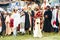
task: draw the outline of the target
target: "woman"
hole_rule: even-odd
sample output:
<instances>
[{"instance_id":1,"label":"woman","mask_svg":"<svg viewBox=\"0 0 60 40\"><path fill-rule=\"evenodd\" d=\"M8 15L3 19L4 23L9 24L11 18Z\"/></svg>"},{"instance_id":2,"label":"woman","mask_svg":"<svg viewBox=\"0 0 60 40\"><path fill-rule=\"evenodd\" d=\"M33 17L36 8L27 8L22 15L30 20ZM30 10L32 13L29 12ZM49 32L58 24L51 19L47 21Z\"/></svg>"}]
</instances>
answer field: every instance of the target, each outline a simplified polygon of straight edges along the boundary
<instances>
[{"instance_id":1,"label":"woman","mask_svg":"<svg viewBox=\"0 0 60 40\"><path fill-rule=\"evenodd\" d=\"M0 16L0 34L1 36L2 26L1 15Z\"/></svg>"},{"instance_id":2,"label":"woman","mask_svg":"<svg viewBox=\"0 0 60 40\"><path fill-rule=\"evenodd\" d=\"M59 31L60 29L60 8L59 6L58 14L58 18L59 26Z\"/></svg>"},{"instance_id":3,"label":"woman","mask_svg":"<svg viewBox=\"0 0 60 40\"><path fill-rule=\"evenodd\" d=\"M5 21L6 27L6 34L4 35L10 35L11 33L10 22L10 14L7 13L7 16Z\"/></svg>"},{"instance_id":4,"label":"woman","mask_svg":"<svg viewBox=\"0 0 60 40\"><path fill-rule=\"evenodd\" d=\"M41 30L42 32L41 27L41 14L42 14L38 6L35 10L36 10L35 13L35 17L34 15L35 19L35 24L34 31L34 35L32 36L37 37L41 38L42 36Z\"/></svg>"}]
</instances>

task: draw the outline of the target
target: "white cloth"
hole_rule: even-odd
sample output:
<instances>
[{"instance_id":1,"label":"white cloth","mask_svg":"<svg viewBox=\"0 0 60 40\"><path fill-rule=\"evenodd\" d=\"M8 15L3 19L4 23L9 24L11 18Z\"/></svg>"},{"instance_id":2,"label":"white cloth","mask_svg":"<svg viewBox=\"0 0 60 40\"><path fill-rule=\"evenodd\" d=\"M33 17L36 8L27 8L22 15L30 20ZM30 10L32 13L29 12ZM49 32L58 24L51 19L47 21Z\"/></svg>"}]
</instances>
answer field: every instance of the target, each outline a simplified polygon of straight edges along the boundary
<instances>
[{"instance_id":1,"label":"white cloth","mask_svg":"<svg viewBox=\"0 0 60 40\"><path fill-rule=\"evenodd\" d=\"M40 37L41 38L42 37L42 33L40 27L40 19L38 17L35 22L35 30L33 31L34 35L32 36L36 37ZM38 21L38 25L37 23Z\"/></svg>"},{"instance_id":2,"label":"white cloth","mask_svg":"<svg viewBox=\"0 0 60 40\"><path fill-rule=\"evenodd\" d=\"M25 23L23 22L21 23L20 24L20 32L25 33Z\"/></svg>"},{"instance_id":3,"label":"white cloth","mask_svg":"<svg viewBox=\"0 0 60 40\"><path fill-rule=\"evenodd\" d=\"M20 24L21 22L25 23L25 15L23 11L20 13L21 18L20 16ZM24 16L21 16L22 15Z\"/></svg>"},{"instance_id":4,"label":"white cloth","mask_svg":"<svg viewBox=\"0 0 60 40\"><path fill-rule=\"evenodd\" d=\"M19 22L25 22L25 15L21 17L20 18L21 21Z\"/></svg>"},{"instance_id":5,"label":"white cloth","mask_svg":"<svg viewBox=\"0 0 60 40\"><path fill-rule=\"evenodd\" d=\"M57 9L54 9L52 13L52 18L51 22L53 27L54 27L53 22L56 21Z\"/></svg>"},{"instance_id":6,"label":"white cloth","mask_svg":"<svg viewBox=\"0 0 60 40\"><path fill-rule=\"evenodd\" d=\"M59 27L54 24L53 26L54 28L58 28Z\"/></svg>"}]
</instances>

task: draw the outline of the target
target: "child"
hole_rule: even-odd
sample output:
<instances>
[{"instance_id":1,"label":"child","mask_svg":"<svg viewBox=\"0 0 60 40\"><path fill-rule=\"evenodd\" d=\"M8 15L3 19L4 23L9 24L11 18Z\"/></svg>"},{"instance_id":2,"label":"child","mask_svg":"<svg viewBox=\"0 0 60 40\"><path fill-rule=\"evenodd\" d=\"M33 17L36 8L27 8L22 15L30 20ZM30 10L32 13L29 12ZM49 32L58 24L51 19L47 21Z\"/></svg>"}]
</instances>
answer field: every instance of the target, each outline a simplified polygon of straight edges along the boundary
<instances>
[{"instance_id":1,"label":"child","mask_svg":"<svg viewBox=\"0 0 60 40\"><path fill-rule=\"evenodd\" d=\"M36 9L35 16L34 15L35 19L35 24L34 31L34 35L32 36L41 38L42 36L42 32L40 31L42 31L41 27L40 23L41 25L41 19L40 21L41 15L41 13L39 9Z\"/></svg>"}]
</instances>

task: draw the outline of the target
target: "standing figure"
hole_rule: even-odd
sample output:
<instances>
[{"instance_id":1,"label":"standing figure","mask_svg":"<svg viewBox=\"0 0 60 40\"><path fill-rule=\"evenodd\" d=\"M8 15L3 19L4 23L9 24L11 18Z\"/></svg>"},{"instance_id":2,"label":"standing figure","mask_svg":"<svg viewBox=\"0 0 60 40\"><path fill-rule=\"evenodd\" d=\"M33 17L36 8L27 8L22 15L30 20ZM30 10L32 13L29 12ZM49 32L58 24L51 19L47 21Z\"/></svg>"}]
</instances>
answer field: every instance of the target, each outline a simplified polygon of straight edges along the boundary
<instances>
[{"instance_id":1,"label":"standing figure","mask_svg":"<svg viewBox=\"0 0 60 40\"><path fill-rule=\"evenodd\" d=\"M57 27L58 21L58 14L57 16L58 12L58 6L55 6L57 7L53 9L52 14L52 26L54 30L54 32L58 32L58 25Z\"/></svg>"},{"instance_id":2,"label":"standing figure","mask_svg":"<svg viewBox=\"0 0 60 40\"><path fill-rule=\"evenodd\" d=\"M2 12L1 15L2 27L2 35L5 35L6 28L5 21L6 18L4 16L4 12Z\"/></svg>"},{"instance_id":3,"label":"standing figure","mask_svg":"<svg viewBox=\"0 0 60 40\"><path fill-rule=\"evenodd\" d=\"M1 13L0 15L0 36L2 33L1 34L2 29L2 24L1 17Z\"/></svg>"},{"instance_id":4,"label":"standing figure","mask_svg":"<svg viewBox=\"0 0 60 40\"><path fill-rule=\"evenodd\" d=\"M20 15L17 10L18 10L16 7L14 10L13 8L14 14L13 13L12 17L14 21L13 24L14 22L13 26L14 24L13 31L13 35L16 36L17 32L17 28L20 23Z\"/></svg>"},{"instance_id":5,"label":"standing figure","mask_svg":"<svg viewBox=\"0 0 60 40\"><path fill-rule=\"evenodd\" d=\"M44 24L43 31L46 32L51 32L52 27L51 23L52 15L52 11L50 10L50 6L47 6L47 9L44 14Z\"/></svg>"},{"instance_id":6,"label":"standing figure","mask_svg":"<svg viewBox=\"0 0 60 40\"><path fill-rule=\"evenodd\" d=\"M42 32L41 28L41 24L40 26L41 20L40 21L41 17L41 13L42 14L39 8L38 6L35 10L36 10L35 13L34 17L35 21L34 32L33 30L34 35L32 36L41 38L42 36L41 30Z\"/></svg>"},{"instance_id":7,"label":"standing figure","mask_svg":"<svg viewBox=\"0 0 60 40\"><path fill-rule=\"evenodd\" d=\"M28 11L29 19L30 25L29 30L29 34L31 34L32 22L32 16L31 18L32 12L31 13L32 9L31 11L31 5L28 6Z\"/></svg>"},{"instance_id":8,"label":"standing figure","mask_svg":"<svg viewBox=\"0 0 60 40\"><path fill-rule=\"evenodd\" d=\"M25 14L25 28L26 32L29 31L30 25L29 17L28 12L24 12Z\"/></svg>"},{"instance_id":9,"label":"standing figure","mask_svg":"<svg viewBox=\"0 0 60 40\"><path fill-rule=\"evenodd\" d=\"M22 10L20 14L20 33L21 31L23 35L25 32L25 14L23 10Z\"/></svg>"},{"instance_id":10,"label":"standing figure","mask_svg":"<svg viewBox=\"0 0 60 40\"><path fill-rule=\"evenodd\" d=\"M59 6L58 14L58 18L59 26L59 31L60 29L60 8Z\"/></svg>"},{"instance_id":11,"label":"standing figure","mask_svg":"<svg viewBox=\"0 0 60 40\"><path fill-rule=\"evenodd\" d=\"M5 19L6 29L6 35L10 35L11 33L10 22L10 15L11 14L7 13L6 20Z\"/></svg>"}]
</instances>

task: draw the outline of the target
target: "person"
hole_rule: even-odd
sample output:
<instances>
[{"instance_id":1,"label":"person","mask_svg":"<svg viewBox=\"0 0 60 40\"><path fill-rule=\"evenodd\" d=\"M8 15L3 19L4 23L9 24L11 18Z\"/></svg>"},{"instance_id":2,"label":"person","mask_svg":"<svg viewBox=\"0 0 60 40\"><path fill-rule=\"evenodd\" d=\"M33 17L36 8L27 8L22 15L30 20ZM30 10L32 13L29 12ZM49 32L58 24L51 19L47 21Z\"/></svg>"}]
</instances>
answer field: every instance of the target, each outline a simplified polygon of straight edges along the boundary
<instances>
[{"instance_id":1,"label":"person","mask_svg":"<svg viewBox=\"0 0 60 40\"><path fill-rule=\"evenodd\" d=\"M58 27L59 26L58 17L58 12L59 6L60 5L56 4L55 5L56 9L55 7L56 19L56 26ZM57 29L58 29L58 28L57 27ZM58 33L58 30L57 31Z\"/></svg>"},{"instance_id":2,"label":"person","mask_svg":"<svg viewBox=\"0 0 60 40\"><path fill-rule=\"evenodd\" d=\"M58 6L55 6L55 7L52 12L52 26L54 30L54 32L58 32L58 26L56 25L57 23L57 16L58 8L57 10Z\"/></svg>"},{"instance_id":3,"label":"person","mask_svg":"<svg viewBox=\"0 0 60 40\"><path fill-rule=\"evenodd\" d=\"M48 4L47 9L44 13L44 22L43 31L46 32L51 32L52 27L51 23L52 15L52 11L50 10L50 6Z\"/></svg>"},{"instance_id":4,"label":"person","mask_svg":"<svg viewBox=\"0 0 60 40\"><path fill-rule=\"evenodd\" d=\"M0 35L2 35L1 30L2 32L2 24L1 17L1 13L0 15Z\"/></svg>"},{"instance_id":5,"label":"person","mask_svg":"<svg viewBox=\"0 0 60 40\"><path fill-rule=\"evenodd\" d=\"M41 30L42 32L41 25L41 19L40 21L41 17L41 13L42 14L38 6L34 9L36 10L35 13L34 17L35 19L35 24L33 34L34 37L38 37L41 38L42 37L42 33Z\"/></svg>"},{"instance_id":6,"label":"person","mask_svg":"<svg viewBox=\"0 0 60 40\"><path fill-rule=\"evenodd\" d=\"M10 35L11 33L10 22L10 14L7 13L6 20L5 19L6 29L6 34L4 35Z\"/></svg>"},{"instance_id":7,"label":"person","mask_svg":"<svg viewBox=\"0 0 60 40\"><path fill-rule=\"evenodd\" d=\"M31 24L30 26L31 22L31 18L30 20L31 17L29 13L29 11L30 11L28 7L30 4L28 2L27 6L27 10L26 8L24 9L25 17L25 30L29 35L31 32L31 26L30 28Z\"/></svg>"},{"instance_id":8,"label":"person","mask_svg":"<svg viewBox=\"0 0 60 40\"><path fill-rule=\"evenodd\" d=\"M2 35L4 36L6 31L6 27L5 22L6 17L4 17L4 12L5 11L1 12L1 16L2 26Z\"/></svg>"},{"instance_id":9,"label":"person","mask_svg":"<svg viewBox=\"0 0 60 40\"><path fill-rule=\"evenodd\" d=\"M58 18L59 26L59 31L60 29L60 8L59 6L58 14Z\"/></svg>"},{"instance_id":10,"label":"person","mask_svg":"<svg viewBox=\"0 0 60 40\"><path fill-rule=\"evenodd\" d=\"M29 30L29 34L31 34L32 22L32 17L31 19L32 11L31 13L32 9L31 11L31 5L28 6L28 11L29 19L30 25Z\"/></svg>"},{"instance_id":11,"label":"person","mask_svg":"<svg viewBox=\"0 0 60 40\"><path fill-rule=\"evenodd\" d=\"M14 19L13 26L14 24L13 29L13 35L16 36L17 34L17 28L20 23L20 15L17 10L18 10L18 8L14 8L13 11L14 13L12 15L13 21Z\"/></svg>"},{"instance_id":12,"label":"person","mask_svg":"<svg viewBox=\"0 0 60 40\"><path fill-rule=\"evenodd\" d=\"M34 10L31 10L31 32L33 33L34 21L34 14L35 14Z\"/></svg>"},{"instance_id":13,"label":"person","mask_svg":"<svg viewBox=\"0 0 60 40\"><path fill-rule=\"evenodd\" d=\"M22 32L22 34L25 34L25 15L23 9L22 10L20 14L20 32Z\"/></svg>"},{"instance_id":14,"label":"person","mask_svg":"<svg viewBox=\"0 0 60 40\"><path fill-rule=\"evenodd\" d=\"M11 34L12 36L13 32L14 20L12 16L11 12L9 13L10 19L10 24Z\"/></svg>"}]
</instances>

